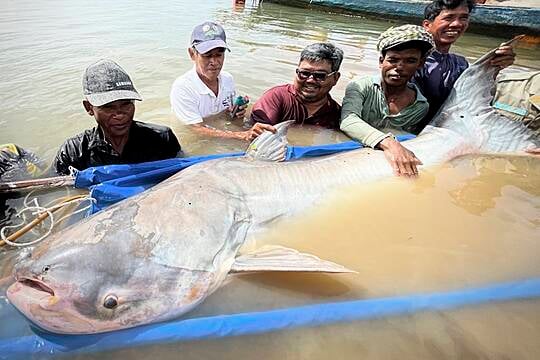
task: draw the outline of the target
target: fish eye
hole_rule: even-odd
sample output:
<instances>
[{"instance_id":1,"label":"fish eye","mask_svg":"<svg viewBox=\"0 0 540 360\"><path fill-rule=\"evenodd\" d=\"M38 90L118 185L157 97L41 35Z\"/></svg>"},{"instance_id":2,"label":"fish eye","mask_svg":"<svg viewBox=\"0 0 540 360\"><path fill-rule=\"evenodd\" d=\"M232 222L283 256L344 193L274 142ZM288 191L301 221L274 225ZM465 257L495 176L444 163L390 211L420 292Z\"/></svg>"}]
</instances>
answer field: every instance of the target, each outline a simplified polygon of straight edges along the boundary
<instances>
[{"instance_id":1,"label":"fish eye","mask_svg":"<svg viewBox=\"0 0 540 360\"><path fill-rule=\"evenodd\" d=\"M118 304L118 298L114 295L109 295L105 297L103 305L106 308L111 309L115 308Z\"/></svg>"},{"instance_id":2,"label":"fish eye","mask_svg":"<svg viewBox=\"0 0 540 360\"><path fill-rule=\"evenodd\" d=\"M45 273L49 271L51 267L50 265L45 265L42 269L42 273Z\"/></svg>"}]
</instances>

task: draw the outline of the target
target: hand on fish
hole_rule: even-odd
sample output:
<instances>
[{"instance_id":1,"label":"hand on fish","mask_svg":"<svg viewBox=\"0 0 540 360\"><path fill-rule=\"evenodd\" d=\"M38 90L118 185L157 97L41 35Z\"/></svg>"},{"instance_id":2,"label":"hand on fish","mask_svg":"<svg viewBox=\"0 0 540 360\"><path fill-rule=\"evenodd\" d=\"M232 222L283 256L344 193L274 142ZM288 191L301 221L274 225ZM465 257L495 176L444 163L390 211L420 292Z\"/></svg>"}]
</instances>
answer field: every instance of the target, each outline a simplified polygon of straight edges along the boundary
<instances>
[{"instance_id":1,"label":"hand on fish","mask_svg":"<svg viewBox=\"0 0 540 360\"><path fill-rule=\"evenodd\" d=\"M392 137L387 137L380 142L377 146L384 151L384 155L392 167L393 171L396 176L400 176L413 177L418 175L418 171L417 166L423 163L416 157L414 153L406 148Z\"/></svg>"},{"instance_id":2,"label":"hand on fish","mask_svg":"<svg viewBox=\"0 0 540 360\"><path fill-rule=\"evenodd\" d=\"M239 133L240 137L240 139L248 141L252 141L260 135L265 131L269 131L273 133L276 133L276 128L273 126L269 124L259 123L255 123L249 130L245 131Z\"/></svg>"},{"instance_id":3,"label":"hand on fish","mask_svg":"<svg viewBox=\"0 0 540 360\"><path fill-rule=\"evenodd\" d=\"M495 52L496 56L491 60L491 65L499 67L501 70L513 64L515 59L516 54L515 53L512 44L503 43L499 47Z\"/></svg>"}]
</instances>

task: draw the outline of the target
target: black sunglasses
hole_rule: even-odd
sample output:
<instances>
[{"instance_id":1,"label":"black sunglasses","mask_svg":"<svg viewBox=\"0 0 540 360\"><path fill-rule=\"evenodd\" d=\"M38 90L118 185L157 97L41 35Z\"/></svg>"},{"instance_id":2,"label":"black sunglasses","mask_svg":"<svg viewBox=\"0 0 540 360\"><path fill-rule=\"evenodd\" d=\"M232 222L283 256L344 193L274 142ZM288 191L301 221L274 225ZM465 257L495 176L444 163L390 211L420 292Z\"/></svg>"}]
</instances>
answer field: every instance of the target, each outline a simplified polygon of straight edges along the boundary
<instances>
[{"instance_id":1,"label":"black sunglasses","mask_svg":"<svg viewBox=\"0 0 540 360\"><path fill-rule=\"evenodd\" d=\"M330 73L322 72L313 72L305 70L296 69L296 73L299 79L302 80L306 80L310 77L313 77L314 80L317 81L321 82L325 80L330 76L336 73L336 71Z\"/></svg>"}]
</instances>

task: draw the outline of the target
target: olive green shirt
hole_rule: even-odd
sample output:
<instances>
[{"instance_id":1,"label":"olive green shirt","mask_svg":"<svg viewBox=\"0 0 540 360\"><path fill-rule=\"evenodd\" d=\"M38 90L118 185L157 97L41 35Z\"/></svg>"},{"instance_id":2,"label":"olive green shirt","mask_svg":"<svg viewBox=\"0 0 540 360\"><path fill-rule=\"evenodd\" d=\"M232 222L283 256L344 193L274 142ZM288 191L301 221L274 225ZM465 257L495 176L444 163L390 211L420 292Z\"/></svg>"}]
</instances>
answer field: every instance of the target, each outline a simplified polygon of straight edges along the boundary
<instances>
[{"instance_id":1,"label":"olive green shirt","mask_svg":"<svg viewBox=\"0 0 540 360\"><path fill-rule=\"evenodd\" d=\"M370 147L374 147L382 140L391 134L381 131L387 129L391 131L414 133L415 125L421 121L428 111L429 105L427 101L415 84L409 82L408 86L416 92L416 98L414 102L402 110L397 114L390 114L384 93L380 84L381 80L380 74L375 76L364 76L348 84L344 98L342 107L340 129L354 139Z\"/></svg>"}]
</instances>

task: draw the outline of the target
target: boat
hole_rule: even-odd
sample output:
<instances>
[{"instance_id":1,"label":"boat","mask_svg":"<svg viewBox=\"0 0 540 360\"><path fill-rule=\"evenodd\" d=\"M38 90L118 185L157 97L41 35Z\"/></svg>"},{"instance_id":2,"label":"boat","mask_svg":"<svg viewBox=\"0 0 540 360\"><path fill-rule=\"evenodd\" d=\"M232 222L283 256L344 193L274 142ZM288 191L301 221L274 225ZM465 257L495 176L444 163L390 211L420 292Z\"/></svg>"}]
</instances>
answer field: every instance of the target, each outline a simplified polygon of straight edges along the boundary
<instances>
[{"instance_id":1,"label":"boat","mask_svg":"<svg viewBox=\"0 0 540 360\"><path fill-rule=\"evenodd\" d=\"M310 7L324 9L332 8L332 11L355 13L380 18L389 19L387 18L410 20L418 24L423 18L424 8L431 1L417 0L265 0L269 2L300 7ZM471 16L471 31L482 32L489 29L490 34L499 34L507 37L512 35L523 34L540 36L540 7L509 6L505 5L477 4Z\"/></svg>"}]
</instances>

